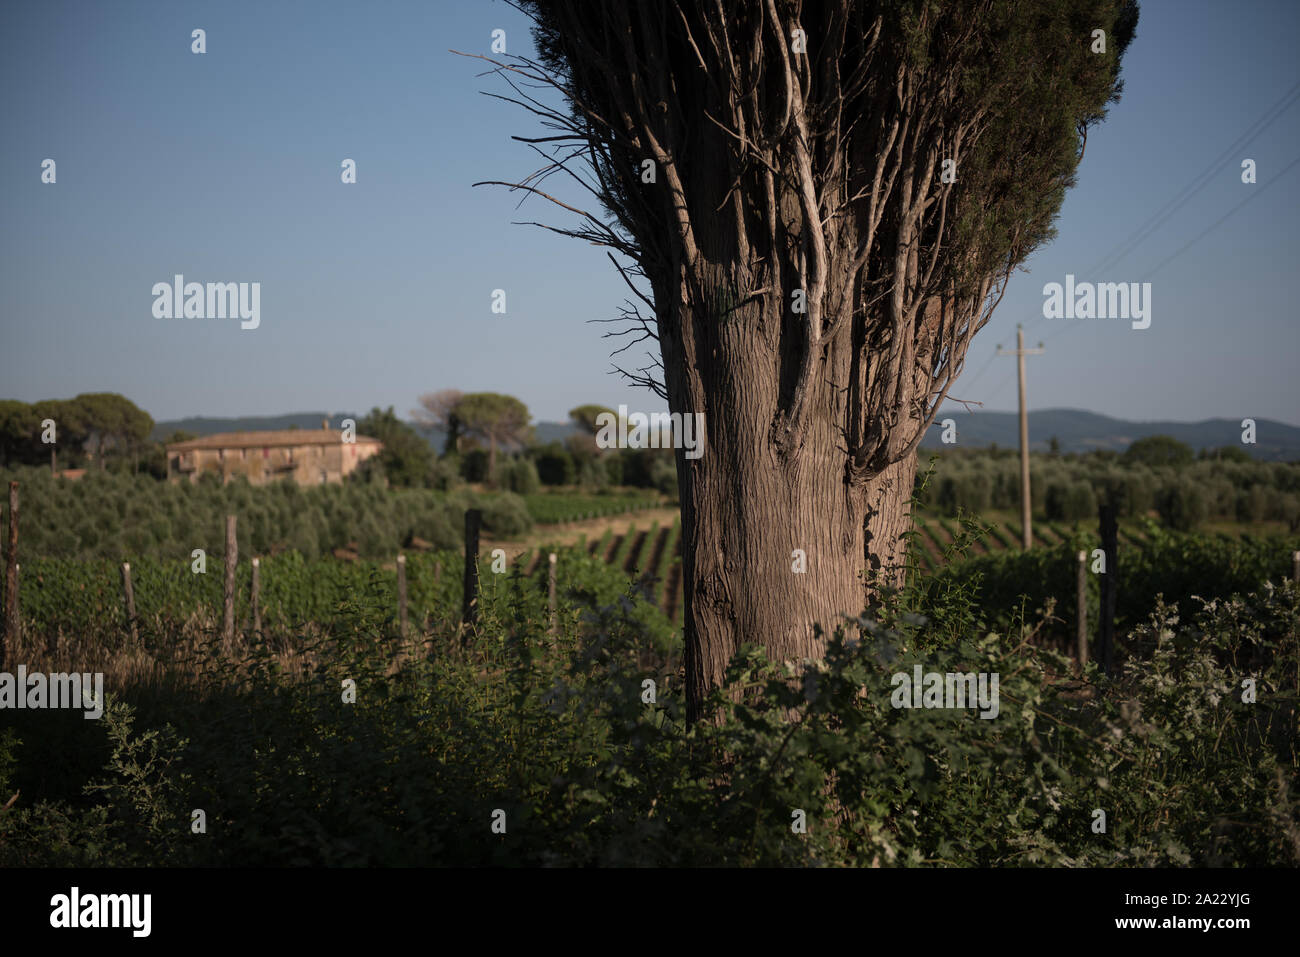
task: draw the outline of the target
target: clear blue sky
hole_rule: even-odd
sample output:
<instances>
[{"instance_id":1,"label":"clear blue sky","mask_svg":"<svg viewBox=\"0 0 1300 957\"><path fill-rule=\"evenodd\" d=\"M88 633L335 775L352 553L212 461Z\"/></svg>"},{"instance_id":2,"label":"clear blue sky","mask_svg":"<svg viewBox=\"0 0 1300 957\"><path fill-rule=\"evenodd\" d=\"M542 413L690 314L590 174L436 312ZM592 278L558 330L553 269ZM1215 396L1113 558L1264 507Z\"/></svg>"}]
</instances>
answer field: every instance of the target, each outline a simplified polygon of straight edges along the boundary
<instances>
[{"instance_id":1,"label":"clear blue sky","mask_svg":"<svg viewBox=\"0 0 1300 957\"><path fill-rule=\"evenodd\" d=\"M93 391L120 391L160 420L192 415L235 416L394 406L404 416L423 392L446 388L514 393L542 420L560 420L578 403L661 409L659 400L611 375L609 328L583 321L614 316L627 291L600 249L510 221L564 222L562 212L471 182L522 177L536 168L536 156L509 136L538 134L535 118L480 93L504 88L450 48L487 54L493 29L504 28L511 53L532 51L525 19L504 3L64 2L6 3L0 13L0 396L31 401ZM1208 184L1116 267L1088 273L1299 81L1300 3L1144 0L1138 36L1125 61L1125 97L1090 137L1078 184L1062 208L1058 238L1017 274L993 321L976 339L954 395L1000 410L1015 408L1014 359L992 357L1024 321L1029 345L1046 340L1047 355L1028 359L1031 407L1078 407L1129 419L1273 418L1300 425L1297 201L1300 151L1300 104L1294 103L1247 146L1231 154ZM1042 286L1068 273L1081 280L1153 282L1152 327L1138 332L1124 322L1044 320ZM261 328L244 332L235 321L154 319L151 287L177 273L192 281L261 281ZM1167 257L1251 194L1266 192L1153 274ZM1240 160L1258 162L1258 185L1240 183ZM339 182L343 158L358 162L358 184ZM41 184L41 161L56 159L58 184ZM206 29L207 54L190 53L192 29ZM508 315L492 315L489 296L506 289Z\"/></svg>"}]
</instances>

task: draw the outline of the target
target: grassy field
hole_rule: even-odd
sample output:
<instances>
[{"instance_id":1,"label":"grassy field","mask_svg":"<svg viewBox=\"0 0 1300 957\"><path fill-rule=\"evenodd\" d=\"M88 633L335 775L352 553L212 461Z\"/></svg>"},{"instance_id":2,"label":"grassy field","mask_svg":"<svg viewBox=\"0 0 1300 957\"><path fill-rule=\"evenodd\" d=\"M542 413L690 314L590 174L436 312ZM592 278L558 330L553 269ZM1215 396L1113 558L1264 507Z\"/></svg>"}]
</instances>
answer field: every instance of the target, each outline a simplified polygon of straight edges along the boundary
<instances>
[{"instance_id":1,"label":"grassy field","mask_svg":"<svg viewBox=\"0 0 1300 957\"><path fill-rule=\"evenodd\" d=\"M51 599L71 630L38 631L41 604L34 592L13 657L35 671L103 671L108 696L102 722L71 712L5 711L0 720L0 865L81 866L677 865L1294 866L1300 845L1294 724L1298 590L1291 583L1264 589L1258 561L1236 576L1251 549L1226 548L1205 536L1153 540L1148 549L1172 584L1179 577L1257 593L1199 609L1190 601L1126 628L1118 677L1069 676L1071 662L1033 639L1039 625L1017 612L1001 626L988 609L1012 606L1021 587L1052 587L1067 545L973 556L1002 593L980 590L961 562L922 578L956 576L958 589L929 590L878 610L877 644L832 642L825 663L794 681L783 665L745 651L716 700L717 718L688 728L683 719L680 635L676 579L679 525L654 520L559 547L560 586L554 619L548 606L542 548L496 575L482 563L479 625L461 628L459 556L452 552L409 559L413 626L404 637L394 623L393 569L387 561L284 558L265 567L264 595L287 613L262 633L241 626L224 642L210 592L220 587L171 559L141 576L140 605L184 602L200 580L209 594L185 619L152 606L135 639L122 625L112 562L65 560L50 567ZM1005 720L892 705L890 673L914 668L1001 674ZM103 590L103 615L90 626L70 587L79 571L88 591ZM1101 841L1090 827L1101 781L1116 830ZM1230 692L1244 668L1259 676L1259 703L1238 703ZM811 828L792 841L787 808L805 809ZM211 840L193 837L190 814L204 808ZM497 808L509 816L508 834L487 836ZM935 521L940 542L955 529Z\"/></svg>"},{"instance_id":2,"label":"grassy field","mask_svg":"<svg viewBox=\"0 0 1300 957\"><path fill-rule=\"evenodd\" d=\"M24 560L21 637L7 651L34 672L103 672L107 699L102 723L71 712L5 711L0 727L0 865L352 866L458 864L934 865L1294 865L1300 846L1294 726L1298 589L1285 579L1297 541L1248 526L1185 535L1135 521L1123 523L1115 679L1072 669L1070 606L1049 610L1074 590L1073 547L1096 536L1090 524L1036 523L1036 548L1022 552L1013 515L986 515L988 534L962 556L963 522L922 516L909 588L873 609L880 644L831 642L823 669L793 682L784 665L743 650L716 701L718 719L687 728L683 712L681 532L678 514L666 508L532 529L504 570L493 570L493 540L482 540L478 625L462 624L462 551L408 553L408 628L400 628L393 553L374 559L306 558L291 550L261 563L261 629L249 623L250 562L239 563L234 636L222 636L220 557L201 575L181 555L135 561L137 623L125 628L118 562L109 558ZM1002 675L1005 721L892 705L890 673L915 667ZM1089 827L1102 779L1117 832L1101 842ZM1239 704L1230 693L1244 670L1259 677L1260 701ZM796 841L776 808L805 808L813 827ZM482 839L497 808L510 816L509 840ZM205 808L213 841L191 838L191 809ZM556 608L549 607L546 554L558 553ZM1226 829L1223 808L1252 826ZM725 778L699 769L726 765Z\"/></svg>"}]
</instances>

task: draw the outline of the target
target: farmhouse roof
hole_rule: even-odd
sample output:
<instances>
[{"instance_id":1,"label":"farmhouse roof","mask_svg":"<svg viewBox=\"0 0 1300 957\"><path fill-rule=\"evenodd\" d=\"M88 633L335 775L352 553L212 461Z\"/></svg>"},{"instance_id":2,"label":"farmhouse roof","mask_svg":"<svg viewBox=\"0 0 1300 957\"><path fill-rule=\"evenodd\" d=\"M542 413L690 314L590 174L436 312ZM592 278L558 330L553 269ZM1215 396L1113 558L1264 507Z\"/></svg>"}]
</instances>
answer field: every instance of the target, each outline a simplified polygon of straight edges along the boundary
<instances>
[{"instance_id":1,"label":"farmhouse roof","mask_svg":"<svg viewBox=\"0 0 1300 957\"><path fill-rule=\"evenodd\" d=\"M166 448L168 453L202 450L298 446L318 446L338 445L343 443L343 430L332 429L305 430L301 429L229 432L209 435L183 442L168 444ZM354 437L357 444L382 444L379 439L358 434Z\"/></svg>"}]
</instances>

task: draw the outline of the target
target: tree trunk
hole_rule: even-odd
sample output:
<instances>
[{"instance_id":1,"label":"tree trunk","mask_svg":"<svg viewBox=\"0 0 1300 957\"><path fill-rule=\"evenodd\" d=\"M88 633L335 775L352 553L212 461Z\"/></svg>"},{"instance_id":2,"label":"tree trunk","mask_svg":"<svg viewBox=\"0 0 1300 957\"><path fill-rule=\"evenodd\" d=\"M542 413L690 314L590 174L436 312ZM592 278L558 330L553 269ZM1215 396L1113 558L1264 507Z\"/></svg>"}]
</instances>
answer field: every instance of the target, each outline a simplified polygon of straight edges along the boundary
<instances>
[{"instance_id":1,"label":"tree trunk","mask_svg":"<svg viewBox=\"0 0 1300 957\"><path fill-rule=\"evenodd\" d=\"M893 466L869 484L864 494L874 503L865 522L847 503L845 484L835 468L755 469L728 478L724 470L706 470L683 497L683 579L692 586L685 593L685 655L689 718L697 720L704 697L721 682L729 661L742 642L761 644L770 658L791 661L822 657L826 640L847 617L860 615L871 597L863 575L869 569L884 569L883 583L901 585L902 533L910 527L909 501L915 469L915 456Z\"/></svg>"},{"instance_id":2,"label":"tree trunk","mask_svg":"<svg viewBox=\"0 0 1300 957\"><path fill-rule=\"evenodd\" d=\"M705 696L720 683L730 659L742 643L758 643L772 659L790 661L822 657L827 640L847 617L861 615L871 595L865 573L879 572L878 583L902 584L903 534L911 525L909 506L916 466L914 453L867 480L851 482L844 436L847 403L833 382L845 382L854 373L848 336L830 348L816 377L803 446L788 455L780 449L774 424L789 388L764 339L784 324L775 301L767 308L739 308L732 319L681 324L697 330L697 342L679 342L659 324L672 411L705 412L703 455L693 460L676 451L682 508L685 646L688 719L700 719ZM712 360L701 375L692 355L705 350ZM670 361L673 349L685 350L686 362Z\"/></svg>"}]
</instances>

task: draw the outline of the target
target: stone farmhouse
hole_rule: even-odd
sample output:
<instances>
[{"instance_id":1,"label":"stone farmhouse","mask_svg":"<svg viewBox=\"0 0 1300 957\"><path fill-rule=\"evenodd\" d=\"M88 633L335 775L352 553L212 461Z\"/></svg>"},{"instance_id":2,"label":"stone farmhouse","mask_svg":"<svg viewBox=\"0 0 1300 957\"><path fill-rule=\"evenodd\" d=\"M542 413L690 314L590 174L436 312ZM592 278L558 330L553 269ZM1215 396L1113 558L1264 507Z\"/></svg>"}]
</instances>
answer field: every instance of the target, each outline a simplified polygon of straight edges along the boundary
<instances>
[{"instance_id":1,"label":"stone farmhouse","mask_svg":"<svg viewBox=\"0 0 1300 957\"><path fill-rule=\"evenodd\" d=\"M166 446L168 480L196 482L203 474L217 474L224 482L243 474L251 484L260 485L291 478L300 485L339 483L364 461L382 451L382 441L357 434L354 442L343 442L343 430L329 428L325 420L320 430L285 430L220 433Z\"/></svg>"}]
</instances>

